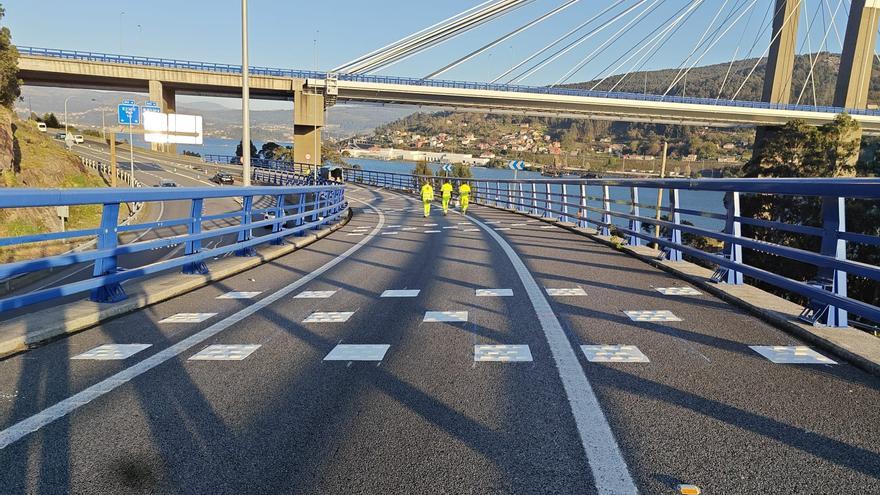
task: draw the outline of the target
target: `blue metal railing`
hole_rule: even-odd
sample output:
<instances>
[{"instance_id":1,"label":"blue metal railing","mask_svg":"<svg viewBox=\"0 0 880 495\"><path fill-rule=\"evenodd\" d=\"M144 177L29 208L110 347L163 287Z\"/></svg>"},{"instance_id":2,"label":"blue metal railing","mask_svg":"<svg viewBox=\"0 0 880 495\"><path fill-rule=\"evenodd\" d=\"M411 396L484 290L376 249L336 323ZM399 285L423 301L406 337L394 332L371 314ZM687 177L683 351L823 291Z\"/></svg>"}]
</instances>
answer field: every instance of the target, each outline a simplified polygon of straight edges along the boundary
<instances>
[{"instance_id":1,"label":"blue metal railing","mask_svg":"<svg viewBox=\"0 0 880 495\"><path fill-rule=\"evenodd\" d=\"M13 208L86 205L102 205L101 223L98 227L62 233L48 233L0 239L0 247L15 247L54 240L68 240L94 236L97 241L95 249L25 260L0 265L0 279L85 263L95 263L91 278L0 299L0 311L10 310L57 298L90 291L92 301L113 302L126 298L121 282L176 268L188 274L205 274L208 270L204 260L228 253L244 256L253 255L255 246L268 243L281 244L286 237L336 221L344 215L347 209L343 185L304 186L285 185L281 187L153 188L116 190L98 189L7 189L0 197L0 209ZM120 205L124 202L159 202L164 201L190 201L190 216L173 220L123 225L118 224ZM180 256L119 270L120 257L179 245L185 245L184 253ZM186 226L186 233L120 245L119 234L175 226ZM239 209L211 215L204 214L205 201L223 198L241 198ZM207 223L220 220L233 225L205 230ZM270 206L258 207L255 199L271 197ZM125 257L126 263L142 263L141 257ZM216 246L204 249L202 243L214 239ZM268 227L268 232L258 235L253 230ZM277 171L255 171L255 175L273 173Z\"/></svg>"},{"instance_id":2,"label":"blue metal railing","mask_svg":"<svg viewBox=\"0 0 880 495\"><path fill-rule=\"evenodd\" d=\"M847 112L856 115L880 115L880 110L807 105L785 104L723 99L658 95L622 92L612 92L558 87L487 83L388 76L353 74L332 74L324 72L273 68L255 66L250 68L250 74L278 77L326 79L330 74L343 81L462 89L588 97L703 105L829 113ZM119 55L82 51L63 50L20 46L16 47L21 54L31 56L89 61L187 70L241 74L241 65L209 63L160 58Z\"/></svg>"},{"instance_id":3,"label":"blue metal railing","mask_svg":"<svg viewBox=\"0 0 880 495\"><path fill-rule=\"evenodd\" d=\"M663 255L671 261L680 261L687 255L718 267L714 279L721 283L742 284L746 276L810 300L800 318L815 324L840 327L848 326L848 311L869 321L880 322L880 301L862 301L847 296L847 278L858 277L880 284L880 267L847 259L847 243L880 246L877 226L857 225L874 231L870 233L847 232L845 214L848 201L868 200L880 208L880 179L641 179L515 180L467 179L472 189L472 201L478 204L514 210L519 213L557 218L584 227L593 226L600 235L620 234L631 247L652 243L663 248ZM740 197L766 197L814 197L821 205L821 226L811 226L743 216L740 211ZM361 170L347 170L348 181L415 193L424 181L433 182L437 190L440 178ZM797 280L743 262L743 249L816 267L817 277L808 281ZM742 236L742 225L819 238L820 249L815 252ZM682 203L683 193L707 193L717 193L722 212L708 210L703 206ZM684 241L686 233L694 238L712 239L724 244L720 252L711 252ZM664 205L645 204L645 189L654 193L665 190L668 198ZM698 219L707 219L723 226L717 229L696 225Z\"/></svg>"}]
</instances>

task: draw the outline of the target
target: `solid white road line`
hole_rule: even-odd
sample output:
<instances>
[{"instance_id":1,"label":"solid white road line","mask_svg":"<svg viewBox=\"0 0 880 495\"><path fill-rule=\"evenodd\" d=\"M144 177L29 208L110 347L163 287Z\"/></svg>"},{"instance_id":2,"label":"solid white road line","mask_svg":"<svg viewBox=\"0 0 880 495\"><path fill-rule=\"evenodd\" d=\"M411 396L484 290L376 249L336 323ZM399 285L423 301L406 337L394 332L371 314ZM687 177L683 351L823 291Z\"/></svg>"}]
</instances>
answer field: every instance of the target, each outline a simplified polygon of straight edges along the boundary
<instances>
[{"instance_id":1,"label":"solid white road line","mask_svg":"<svg viewBox=\"0 0 880 495\"><path fill-rule=\"evenodd\" d=\"M108 393L165 362L172 359L270 305L294 292L334 267L348 258L376 236L383 226L385 219L383 214L377 212L379 216L377 225L369 235L340 255L311 273L237 312L195 334L112 376L19 422L0 432L0 450L11 444L72 412L95 399ZM370 204L364 203L369 207L374 209Z\"/></svg>"},{"instance_id":2,"label":"solid white road line","mask_svg":"<svg viewBox=\"0 0 880 495\"><path fill-rule=\"evenodd\" d=\"M638 494L637 490L621 452L597 398L563 329L542 291L524 263L509 244L489 226L473 218L474 223L496 240L511 262L522 283L536 313L552 354L577 426L581 441L596 484L597 491L601 494Z\"/></svg>"}]
</instances>

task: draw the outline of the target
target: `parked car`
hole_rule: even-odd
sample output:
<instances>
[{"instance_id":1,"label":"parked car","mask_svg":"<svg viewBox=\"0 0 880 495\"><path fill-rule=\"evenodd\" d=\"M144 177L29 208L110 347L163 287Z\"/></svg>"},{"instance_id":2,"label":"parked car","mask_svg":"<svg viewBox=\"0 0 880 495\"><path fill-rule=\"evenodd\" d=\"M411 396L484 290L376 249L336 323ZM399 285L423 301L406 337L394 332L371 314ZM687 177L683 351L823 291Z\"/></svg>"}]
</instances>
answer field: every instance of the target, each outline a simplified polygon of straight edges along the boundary
<instances>
[{"instance_id":1,"label":"parked car","mask_svg":"<svg viewBox=\"0 0 880 495\"><path fill-rule=\"evenodd\" d=\"M233 176L227 173L217 173L212 177L211 181L220 185L234 185L234 180Z\"/></svg>"},{"instance_id":2,"label":"parked car","mask_svg":"<svg viewBox=\"0 0 880 495\"><path fill-rule=\"evenodd\" d=\"M74 135L73 137L74 143L79 144L83 144L84 142L84 137L81 135Z\"/></svg>"},{"instance_id":3,"label":"parked car","mask_svg":"<svg viewBox=\"0 0 880 495\"><path fill-rule=\"evenodd\" d=\"M46 124L42 122L38 122L37 125L37 127L38 131L43 132L47 132L48 128Z\"/></svg>"}]
</instances>

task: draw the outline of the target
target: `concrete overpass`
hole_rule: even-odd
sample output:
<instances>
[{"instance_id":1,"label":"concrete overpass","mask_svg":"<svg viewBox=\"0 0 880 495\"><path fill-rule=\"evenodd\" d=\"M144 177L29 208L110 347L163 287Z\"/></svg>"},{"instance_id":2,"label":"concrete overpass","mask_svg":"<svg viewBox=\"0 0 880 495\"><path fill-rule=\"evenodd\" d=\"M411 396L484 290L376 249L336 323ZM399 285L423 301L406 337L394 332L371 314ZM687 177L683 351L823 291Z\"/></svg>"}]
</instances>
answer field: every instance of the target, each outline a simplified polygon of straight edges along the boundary
<instances>
[{"instance_id":1,"label":"concrete overpass","mask_svg":"<svg viewBox=\"0 0 880 495\"><path fill-rule=\"evenodd\" d=\"M774 126L799 118L813 125L821 125L834 119L844 108L741 101L615 93L557 88L516 86L392 77L324 73L255 67L251 72L251 96L255 98L294 101L295 142L298 162L308 163L307 155L315 156L315 135L324 124L323 109L337 101L352 101L428 105L528 115L585 118L696 125L723 126L741 125ZM20 47L20 76L26 84L111 90L148 92L152 100L160 102L164 112L174 112L176 94L230 97L241 97L240 66L46 49ZM868 134L880 134L880 111L847 109Z\"/></svg>"}]
</instances>

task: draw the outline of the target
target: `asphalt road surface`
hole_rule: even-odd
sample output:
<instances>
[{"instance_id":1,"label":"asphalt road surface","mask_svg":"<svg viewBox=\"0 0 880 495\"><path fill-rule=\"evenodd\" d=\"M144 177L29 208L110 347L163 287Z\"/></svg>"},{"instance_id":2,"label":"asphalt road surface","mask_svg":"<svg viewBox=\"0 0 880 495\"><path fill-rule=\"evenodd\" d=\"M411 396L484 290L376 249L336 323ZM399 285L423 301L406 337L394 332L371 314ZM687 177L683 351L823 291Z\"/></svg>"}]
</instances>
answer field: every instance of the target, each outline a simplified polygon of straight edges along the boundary
<instances>
[{"instance_id":1,"label":"asphalt road surface","mask_svg":"<svg viewBox=\"0 0 880 495\"><path fill-rule=\"evenodd\" d=\"M249 271L0 362L0 493L475 493L673 493L677 483L696 483L707 494L793 494L880 493L880 380L846 364L774 364L749 346L805 346L803 342L707 294L682 295L683 281L618 252L552 226L504 212L473 206L472 217L434 215L425 220L415 199L353 186L348 192L356 211L352 223L312 246ZM73 359L106 344L141 344L129 358L113 360ZM582 346L619 345L616 362L591 362ZM632 321L625 311L670 311L679 321ZM245 292L240 299L217 298L232 291ZM678 288L678 295L663 295L658 288Z\"/></svg>"}]
</instances>

